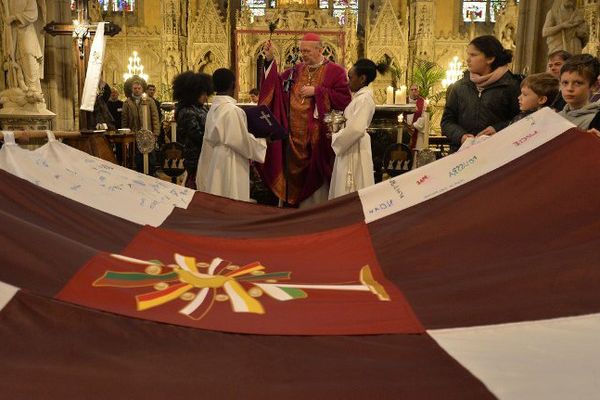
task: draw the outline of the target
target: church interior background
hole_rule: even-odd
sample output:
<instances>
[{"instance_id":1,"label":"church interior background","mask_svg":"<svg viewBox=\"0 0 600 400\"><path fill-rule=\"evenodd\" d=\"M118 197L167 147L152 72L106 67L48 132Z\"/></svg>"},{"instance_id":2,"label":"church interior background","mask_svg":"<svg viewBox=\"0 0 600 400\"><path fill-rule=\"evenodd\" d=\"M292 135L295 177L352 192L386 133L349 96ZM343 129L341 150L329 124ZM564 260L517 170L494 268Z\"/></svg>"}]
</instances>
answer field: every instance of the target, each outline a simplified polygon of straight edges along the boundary
<instances>
[{"instance_id":1,"label":"church interior background","mask_svg":"<svg viewBox=\"0 0 600 400\"><path fill-rule=\"evenodd\" d=\"M121 33L107 39L103 78L111 86L122 89L127 67L134 50L138 55L150 82L157 86L159 100L171 100L171 79L185 69L210 73L221 67L229 67L235 70L238 79L237 94L240 101L249 100L249 90L259 84L258 72L262 65L261 45L269 38L274 42L278 63L289 64L298 53L298 38L306 31L317 31L324 41L326 56L347 67L361 56L377 61L387 61L391 67L389 72L375 81L373 87L378 104L385 104L388 87L404 90L412 83L415 71L429 68L439 72L433 81L424 82L434 111L434 127L442 114L436 111L443 107L445 83L444 76L456 75L465 56L465 48L471 38L483 34L494 34L507 47L515 50L514 72L539 72L545 63L545 49L530 51L528 47L534 46L541 19L553 0L488 0L476 1L454 0L149 0L89 0L90 21L111 21L121 27ZM77 85L72 38L46 35L45 53L45 74L42 85L48 109L57 114L53 129L73 129L77 124ZM598 14L600 3L595 0L578 0L590 29L590 40L584 51L598 55ZM48 0L46 21L70 21L76 18L75 0ZM6 87L4 73L0 80L0 91ZM271 33L269 26L274 22L277 28Z\"/></svg>"}]
</instances>

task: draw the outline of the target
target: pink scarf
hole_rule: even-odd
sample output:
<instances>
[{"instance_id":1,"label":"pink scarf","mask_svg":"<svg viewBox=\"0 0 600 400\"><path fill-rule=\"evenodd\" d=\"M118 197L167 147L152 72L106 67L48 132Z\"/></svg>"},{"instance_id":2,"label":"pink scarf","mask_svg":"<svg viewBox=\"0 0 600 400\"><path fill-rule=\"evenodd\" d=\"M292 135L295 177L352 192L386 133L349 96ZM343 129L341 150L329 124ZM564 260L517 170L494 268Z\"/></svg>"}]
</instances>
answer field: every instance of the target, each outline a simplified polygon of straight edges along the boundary
<instances>
[{"instance_id":1,"label":"pink scarf","mask_svg":"<svg viewBox=\"0 0 600 400\"><path fill-rule=\"evenodd\" d=\"M494 83L498 81L508 70L508 66L504 65L497 68L490 73L486 75L481 75L470 72L470 79L477 87L480 91L484 89Z\"/></svg>"}]
</instances>

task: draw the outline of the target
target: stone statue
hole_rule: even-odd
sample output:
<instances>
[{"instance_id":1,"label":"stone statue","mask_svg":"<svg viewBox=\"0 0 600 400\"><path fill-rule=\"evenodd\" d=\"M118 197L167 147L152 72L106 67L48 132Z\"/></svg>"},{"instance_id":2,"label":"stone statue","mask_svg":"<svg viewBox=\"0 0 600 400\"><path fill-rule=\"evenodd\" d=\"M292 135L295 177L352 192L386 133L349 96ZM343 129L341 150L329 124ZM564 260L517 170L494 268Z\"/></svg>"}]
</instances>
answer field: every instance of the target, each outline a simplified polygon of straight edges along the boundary
<instances>
[{"instance_id":1,"label":"stone statue","mask_svg":"<svg viewBox=\"0 0 600 400\"><path fill-rule=\"evenodd\" d=\"M514 36L515 31L514 27L510 24L507 24L504 28L501 35L501 39L500 40L504 48L513 51L516 49L515 38L515 34Z\"/></svg>"},{"instance_id":2,"label":"stone statue","mask_svg":"<svg viewBox=\"0 0 600 400\"><path fill-rule=\"evenodd\" d=\"M210 51L208 52L207 52L199 63L198 71L201 72L206 73L210 75L211 74L217 69L214 54Z\"/></svg>"},{"instance_id":3,"label":"stone statue","mask_svg":"<svg viewBox=\"0 0 600 400\"><path fill-rule=\"evenodd\" d=\"M251 72L252 57L250 56L251 52L251 47L248 42L248 38L242 34L238 36L237 48L238 47L237 53L238 61L238 89L240 93L245 93L249 92L252 87L251 81L251 77L252 71Z\"/></svg>"},{"instance_id":4,"label":"stone statue","mask_svg":"<svg viewBox=\"0 0 600 400\"><path fill-rule=\"evenodd\" d=\"M173 55L169 55L168 61L167 59L166 62L166 72L167 82L168 86L171 86L174 78L179 74L178 62L177 61Z\"/></svg>"},{"instance_id":5,"label":"stone statue","mask_svg":"<svg viewBox=\"0 0 600 400\"><path fill-rule=\"evenodd\" d=\"M5 108L10 107L22 108L28 104L44 103L40 81L43 77L43 56L44 44L42 28L45 24L46 10L45 0L1 0L1 12L4 24L3 37L3 69L6 73L8 89L0 95L0 101Z\"/></svg>"},{"instance_id":6,"label":"stone statue","mask_svg":"<svg viewBox=\"0 0 600 400\"><path fill-rule=\"evenodd\" d=\"M589 29L581 10L577 9L575 0L555 0L550 10L548 11L541 35L546 39L549 53L559 50L565 50L572 54L580 54L587 43L589 38Z\"/></svg>"},{"instance_id":7,"label":"stone statue","mask_svg":"<svg viewBox=\"0 0 600 400\"><path fill-rule=\"evenodd\" d=\"M88 2L88 8L89 20L92 22L99 22L103 21L102 12L100 2L96 1L90 1L92 2Z\"/></svg>"}]
</instances>

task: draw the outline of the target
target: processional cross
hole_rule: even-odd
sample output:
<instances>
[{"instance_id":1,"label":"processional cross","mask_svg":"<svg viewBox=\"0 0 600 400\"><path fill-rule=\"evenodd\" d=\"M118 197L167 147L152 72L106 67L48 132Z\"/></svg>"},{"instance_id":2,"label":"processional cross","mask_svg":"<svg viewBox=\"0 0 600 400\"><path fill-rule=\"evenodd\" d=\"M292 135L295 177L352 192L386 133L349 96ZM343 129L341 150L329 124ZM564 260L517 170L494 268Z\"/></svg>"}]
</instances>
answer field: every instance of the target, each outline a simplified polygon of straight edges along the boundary
<instances>
[{"instance_id":1,"label":"processional cross","mask_svg":"<svg viewBox=\"0 0 600 400\"><path fill-rule=\"evenodd\" d=\"M90 55L90 39L96 32L98 24L89 22L89 10L88 6L89 0L77 0L77 19L73 23L55 22L51 22L44 27L45 32L53 36L72 36L74 40L73 53L74 61L77 67L78 97L80 104L81 102L88 62ZM117 25L108 21L105 26L105 34L109 36L113 36L120 32L121 28ZM79 128L82 130L88 129L87 123L88 119L87 111L79 110Z\"/></svg>"}]
</instances>

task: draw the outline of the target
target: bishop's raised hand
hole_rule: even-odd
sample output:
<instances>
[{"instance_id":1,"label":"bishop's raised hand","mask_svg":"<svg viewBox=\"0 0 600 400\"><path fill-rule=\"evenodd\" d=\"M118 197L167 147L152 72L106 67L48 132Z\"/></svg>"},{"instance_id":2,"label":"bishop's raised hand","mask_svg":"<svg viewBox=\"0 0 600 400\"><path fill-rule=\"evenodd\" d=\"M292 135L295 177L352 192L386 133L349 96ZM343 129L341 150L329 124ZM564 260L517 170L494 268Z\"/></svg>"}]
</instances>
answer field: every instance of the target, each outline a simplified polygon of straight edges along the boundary
<instances>
[{"instance_id":1,"label":"bishop's raised hand","mask_svg":"<svg viewBox=\"0 0 600 400\"><path fill-rule=\"evenodd\" d=\"M265 55L266 60L270 62L271 61L273 60L274 56L274 52L271 40L267 40L263 45L263 51Z\"/></svg>"}]
</instances>

